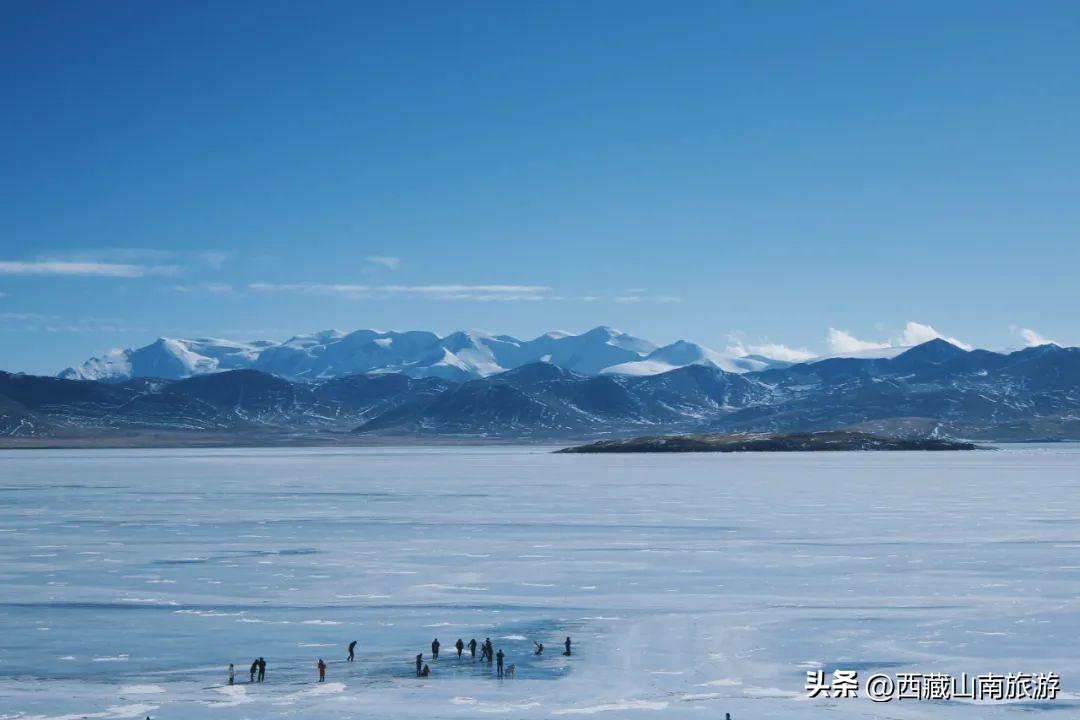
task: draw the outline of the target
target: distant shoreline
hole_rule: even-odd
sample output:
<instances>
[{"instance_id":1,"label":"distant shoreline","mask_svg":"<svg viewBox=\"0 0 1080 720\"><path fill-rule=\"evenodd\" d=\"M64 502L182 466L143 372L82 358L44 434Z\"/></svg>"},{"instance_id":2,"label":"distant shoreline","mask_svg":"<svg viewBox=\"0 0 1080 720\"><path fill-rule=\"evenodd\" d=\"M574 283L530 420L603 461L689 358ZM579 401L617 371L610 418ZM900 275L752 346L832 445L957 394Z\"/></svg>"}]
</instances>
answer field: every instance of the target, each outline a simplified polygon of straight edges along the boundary
<instances>
[{"instance_id":1,"label":"distant shoreline","mask_svg":"<svg viewBox=\"0 0 1080 720\"><path fill-rule=\"evenodd\" d=\"M0 450L85 449L279 448L449 447L453 446L498 447L514 446L561 447L557 452L566 454L633 453L873 451L907 451L916 450L947 451L981 449L976 443L936 438L891 438L853 431L823 431L810 433L771 433L695 434L612 438L490 437L442 435L270 434L247 435L230 433L183 432L163 433L159 432L75 435L63 437L0 437Z\"/></svg>"},{"instance_id":2,"label":"distant shoreline","mask_svg":"<svg viewBox=\"0 0 1080 720\"><path fill-rule=\"evenodd\" d=\"M872 451L966 451L980 449L975 443L936 438L921 438L907 439L882 437L860 432L840 431L826 431L807 433L758 433L650 436L619 440L606 440L562 449L556 452L574 454L632 453L771 452Z\"/></svg>"}]
</instances>

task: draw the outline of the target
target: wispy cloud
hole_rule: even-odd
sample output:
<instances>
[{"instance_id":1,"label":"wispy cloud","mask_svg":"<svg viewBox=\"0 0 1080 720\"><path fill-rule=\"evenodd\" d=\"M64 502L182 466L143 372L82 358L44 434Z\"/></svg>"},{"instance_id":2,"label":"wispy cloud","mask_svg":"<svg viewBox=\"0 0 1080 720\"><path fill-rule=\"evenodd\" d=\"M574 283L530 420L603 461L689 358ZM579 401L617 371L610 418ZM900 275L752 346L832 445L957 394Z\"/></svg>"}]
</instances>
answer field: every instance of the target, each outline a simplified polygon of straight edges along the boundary
<instances>
[{"instance_id":1,"label":"wispy cloud","mask_svg":"<svg viewBox=\"0 0 1080 720\"><path fill-rule=\"evenodd\" d=\"M908 347L921 344L936 339L942 339L966 350L971 350L972 346L956 338L943 334L930 325L909 320L902 330L892 335L888 340L882 341L863 340L844 330L829 327L826 339L831 354L838 355L895 347Z\"/></svg>"},{"instance_id":2,"label":"wispy cloud","mask_svg":"<svg viewBox=\"0 0 1080 720\"><path fill-rule=\"evenodd\" d=\"M182 284L172 285L169 289L169 291L188 294L200 294L227 295L232 294L236 291L230 284L213 282L204 282L192 284Z\"/></svg>"},{"instance_id":3,"label":"wispy cloud","mask_svg":"<svg viewBox=\"0 0 1080 720\"><path fill-rule=\"evenodd\" d=\"M844 330L830 327L827 334L827 343L831 354L842 354L859 352L890 347L889 343L863 340Z\"/></svg>"},{"instance_id":4,"label":"wispy cloud","mask_svg":"<svg viewBox=\"0 0 1080 720\"><path fill-rule=\"evenodd\" d=\"M617 303L680 303L684 301L680 296L661 294L639 294L635 291L629 291L621 295L617 295L612 299Z\"/></svg>"},{"instance_id":5,"label":"wispy cloud","mask_svg":"<svg viewBox=\"0 0 1080 720\"><path fill-rule=\"evenodd\" d=\"M0 317L0 331L64 333L119 333L128 332L134 329L122 320L87 318L68 318L55 315L32 312L1 312Z\"/></svg>"},{"instance_id":6,"label":"wispy cloud","mask_svg":"<svg viewBox=\"0 0 1080 720\"><path fill-rule=\"evenodd\" d=\"M797 348L778 343L768 342L757 344L748 344L734 337L734 342L726 347L725 351L729 354L738 357L744 357L750 355L759 355L778 360L789 362L802 362L814 358L817 354L804 347Z\"/></svg>"},{"instance_id":7,"label":"wispy cloud","mask_svg":"<svg viewBox=\"0 0 1080 720\"><path fill-rule=\"evenodd\" d=\"M38 313L28 312L0 312L0 320L15 322L43 322L56 319L60 319L56 316L46 315Z\"/></svg>"},{"instance_id":8,"label":"wispy cloud","mask_svg":"<svg viewBox=\"0 0 1080 720\"><path fill-rule=\"evenodd\" d=\"M141 265L125 263L54 261L0 261L0 275L57 276L132 278L155 275L171 275L179 272L179 267L174 265Z\"/></svg>"},{"instance_id":9,"label":"wispy cloud","mask_svg":"<svg viewBox=\"0 0 1080 720\"><path fill-rule=\"evenodd\" d=\"M382 256L374 255L372 256L368 256L364 259L367 263L384 267L390 270L397 270L401 263L401 258L393 256Z\"/></svg>"},{"instance_id":10,"label":"wispy cloud","mask_svg":"<svg viewBox=\"0 0 1080 720\"><path fill-rule=\"evenodd\" d=\"M942 334L930 325L912 321L907 323L894 345L903 346L912 346L927 342L934 339L942 339L966 350L971 350L972 346L956 338Z\"/></svg>"},{"instance_id":11,"label":"wispy cloud","mask_svg":"<svg viewBox=\"0 0 1080 720\"><path fill-rule=\"evenodd\" d=\"M228 259L229 253L218 251L205 251L197 253L196 258L200 261L214 270L220 270Z\"/></svg>"},{"instance_id":12,"label":"wispy cloud","mask_svg":"<svg viewBox=\"0 0 1080 720\"><path fill-rule=\"evenodd\" d=\"M549 292L550 288L546 286L530 285L518 285L503 284L499 285L415 285L411 286L401 285L382 286L380 289L390 292L413 294L438 295L449 293L468 293L472 292L489 293L527 293L532 294Z\"/></svg>"},{"instance_id":13,"label":"wispy cloud","mask_svg":"<svg viewBox=\"0 0 1080 720\"><path fill-rule=\"evenodd\" d=\"M329 294L351 299L359 299L377 297L414 297L441 300L464 300L484 302L493 302L555 300L561 298L551 295L548 286L500 284L482 285L371 285L315 283L262 283L249 284L249 290L262 293Z\"/></svg>"},{"instance_id":14,"label":"wispy cloud","mask_svg":"<svg viewBox=\"0 0 1080 720\"><path fill-rule=\"evenodd\" d=\"M1035 347L1050 344L1060 344L1055 341L1050 339L1031 329L1022 327L1011 326L1010 330L1019 335L1027 347Z\"/></svg>"},{"instance_id":15,"label":"wispy cloud","mask_svg":"<svg viewBox=\"0 0 1080 720\"><path fill-rule=\"evenodd\" d=\"M276 293L315 293L338 294L350 294L370 291L370 287L365 285L345 284L310 283L275 283L257 282L248 285L249 289L259 292Z\"/></svg>"}]
</instances>

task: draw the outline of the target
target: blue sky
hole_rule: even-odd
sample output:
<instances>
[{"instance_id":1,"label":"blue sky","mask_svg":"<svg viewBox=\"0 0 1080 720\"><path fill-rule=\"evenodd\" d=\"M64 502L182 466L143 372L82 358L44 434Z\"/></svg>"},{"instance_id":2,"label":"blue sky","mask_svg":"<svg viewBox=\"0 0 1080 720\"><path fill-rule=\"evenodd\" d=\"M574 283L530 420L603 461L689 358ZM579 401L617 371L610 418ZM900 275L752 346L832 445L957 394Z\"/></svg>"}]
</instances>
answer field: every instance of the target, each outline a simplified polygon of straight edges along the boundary
<instances>
[{"instance_id":1,"label":"blue sky","mask_svg":"<svg viewBox=\"0 0 1080 720\"><path fill-rule=\"evenodd\" d=\"M523 336L609 324L662 343L684 337L720 350L771 345L820 354L856 342L900 342L929 333L913 321L974 345L1001 349L1047 338L1066 344L1080 343L1076 273L1080 263L1080 5L1070 2L1010 3L720 2L5 3L0 19L0 368L50 373L114 346L143 345L160 335L279 339L324 328L480 329Z\"/></svg>"}]
</instances>

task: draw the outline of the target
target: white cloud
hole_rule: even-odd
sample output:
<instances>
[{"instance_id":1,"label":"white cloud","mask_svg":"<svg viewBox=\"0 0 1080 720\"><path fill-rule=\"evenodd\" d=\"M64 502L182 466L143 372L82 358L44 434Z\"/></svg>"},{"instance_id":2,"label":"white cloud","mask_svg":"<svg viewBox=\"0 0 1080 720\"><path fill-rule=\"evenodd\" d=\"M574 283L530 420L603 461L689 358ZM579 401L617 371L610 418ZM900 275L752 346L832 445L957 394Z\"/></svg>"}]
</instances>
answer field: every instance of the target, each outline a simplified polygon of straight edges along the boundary
<instances>
[{"instance_id":1,"label":"white cloud","mask_svg":"<svg viewBox=\"0 0 1080 720\"><path fill-rule=\"evenodd\" d=\"M317 293L337 295L351 299L396 296L408 296L438 300L496 302L559 300L563 298L549 294L550 288L546 286L501 284L495 285L396 285L374 286L351 284L297 283L276 284L272 283L254 283L248 286L252 291L268 293Z\"/></svg>"},{"instance_id":2,"label":"white cloud","mask_svg":"<svg viewBox=\"0 0 1080 720\"><path fill-rule=\"evenodd\" d=\"M1027 347L1033 347L1051 344L1060 344L1055 341L1047 338L1032 329L1020 327L1012 326L1011 330L1020 335Z\"/></svg>"},{"instance_id":3,"label":"white cloud","mask_svg":"<svg viewBox=\"0 0 1080 720\"><path fill-rule=\"evenodd\" d=\"M451 293L517 293L534 294L547 292L551 289L546 286L522 285L427 285L413 286L391 285L378 288L387 292L408 294L439 295Z\"/></svg>"},{"instance_id":4,"label":"white cloud","mask_svg":"<svg viewBox=\"0 0 1080 720\"><path fill-rule=\"evenodd\" d=\"M396 270L401 263L401 258L392 256L369 256L364 259L367 263L384 267L390 270Z\"/></svg>"},{"instance_id":5,"label":"white cloud","mask_svg":"<svg viewBox=\"0 0 1080 720\"><path fill-rule=\"evenodd\" d=\"M153 275L170 275L178 272L179 268L173 265L157 266L141 265L122 263L55 261L0 261L0 275L70 276L132 278Z\"/></svg>"},{"instance_id":6,"label":"white cloud","mask_svg":"<svg viewBox=\"0 0 1080 720\"><path fill-rule=\"evenodd\" d=\"M814 358L816 354L803 347L799 348L793 348L782 344L774 343L764 343L764 344L748 346L752 353L778 360L793 362L802 362Z\"/></svg>"},{"instance_id":7,"label":"white cloud","mask_svg":"<svg viewBox=\"0 0 1080 720\"><path fill-rule=\"evenodd\" d=\"M28 312L2 312L0 315L0 320L24 322L42 322L59 319L57 316Z\"/></svg>"},{"instance_id":8,"label":"white cloud","mask_svg":"<svg viewBox=\"0 0 1080 720\"><path fill-rule=\"evenodd\" d=\"M877 342L861 340L850 333L846 331L830 327L826 336L830 354L844 354L886 348L890 346L887 342Z\"/></svg>"},{"instance_id":9,"label":"white cloud","mask_svg":"<svg viewBox=\"0 0 1080 720\"><path fill-rule=\"evenodd\" d=\"M214 270L220 270L229 257L228 253L217 251L205 251L197 254L197 258Z\"/></svg>"},{"instance_id":10,"label":"white cloud","mask_svg":"<svg viewBox=\"0 0 1080 720\"><path fill-rule=\"evenodd\" d=\"M235 291L232 286L226 283L206 282L201 283L185 285L173 285L169 289L175 292L195 294L200 293L223 295L231 294Z\"/></svg>"},{"instance_id":11,"label":"white cloud","mask_svg":"<svg viewBox=\"0 0 1080 720\"><path fill-rule=\"evenodd\" d=\"M841 355L894 347L908 347L918 345L936 339L943 339L965 350L971 350L972 346L956 338L944 335L928 324L909 321L903 329L886 341L863 340L844 330L830 327L827 334L827 341L831 355Z\"/></svg>"},{"instance_id":12,"label":"white cloud","mask_svg":"<svg viewBox=\"0 0 1080 720\"><path fill-rule=\"evenodd\" d=\"M30 312L2 312L0 316L0 331L64 333L110 333L127 332L132 329L123 320L91 318L69 318L53 315Z\"/></svg>"},{"instance_id":13,"label":"white cloud","mask_svg":"<svg viewBox=\"0 0 1080 720\"><path fill-rule=\"evenodd\" d=\"M929 325L912 321L907 323L902 333L892 343L897 346L912 346L920 344L936 339L942 339L966 350L972 350L971 346L955 338L944 335Z\"/></svg>"},{"instance_id":14,"label":"white cloud","mask_svg":"<svg viewBox=\"0 0 1080 720\"><path fill-rule=\"evenodd\" d=\"M358 299L370 297L370 288L364 285L344 284L309 283L287 283L281 284L260 282L249 284L248 288L253 291L261 293L317 294L327 294L338 295L351 299Z\"/></svg>"},{"instance_id":15,"label":"white cloud","mask_svg":"<svg viewBox=\"0 0 1080 720\"><path fill-rule=\"evenodd\" d=\"M683 301L681 297L670 295L648 295L629 294L613 297L615 303L679 303Z\"/></svg>"},{"instance_id":16,"label":"white cloud","mask_svg":"<svg viewBox=\"0 0 1080 720\"><path fill-rule=\"evenodd\" d=\"M744 344L741 340L735 339L732 345L727 346L725 350L728 354L738 357L744 357L748 355L761 355L776 360L796 363L805 361L813 358L817 355L804 347L795 348L778 343Z\"/></svg>"},{"instance_id":17,"label":"white cloud","mask_svg":"<svg viewBox=\"0 0 1080 720\"><path fill-rule=\"evenodd\" d=\"M487 293L454 293L436 297L440 300L457 301L499 302L535 301L554 300L558 300L562 297L544 295L528 294L509 294Z\"/></svg>"}]
</instances>

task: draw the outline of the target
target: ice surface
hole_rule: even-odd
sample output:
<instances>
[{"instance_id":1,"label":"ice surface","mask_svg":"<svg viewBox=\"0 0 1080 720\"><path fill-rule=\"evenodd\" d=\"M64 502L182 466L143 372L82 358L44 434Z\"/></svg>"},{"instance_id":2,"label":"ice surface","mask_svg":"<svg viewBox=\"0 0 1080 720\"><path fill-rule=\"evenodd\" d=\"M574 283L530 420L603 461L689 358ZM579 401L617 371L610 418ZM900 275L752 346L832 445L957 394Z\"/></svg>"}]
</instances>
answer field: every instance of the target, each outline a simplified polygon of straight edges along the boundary
<instances>
[{"instance_id":1,"label":"ice surface","mask_svg":"<svg viewBox=\"0 0 1080 720\"><path fill-rule=\"evenodd\" d=\"M85 451L5 451L0 457L0 718L404 718L546 717L651 718L903 718L991 718L1078 713L1080 603L1080 453L1074 445L977 453L844 453L712 455L553 455L537 448ZM838 667L868 672L1060 672L1065 698L1053 702L1003 705L805 699L805 670ZM454 657L456 638L491 638L517 668L517 679L497 681L487 666ZM414 659L437 635L443 648L428 680L413 678ZM248 685L248 664L259 654L268 660L266 684ZM319 656L329 663L327 683L314 683ZM358 639L356 663L345 664L346 643ZM228 662L236 663L237 686L224 686ZM574 636L574 657L560 656L564 636ZM543 658L532 655L533 639L548 647Z\"/></svg>"}]
</instances>

